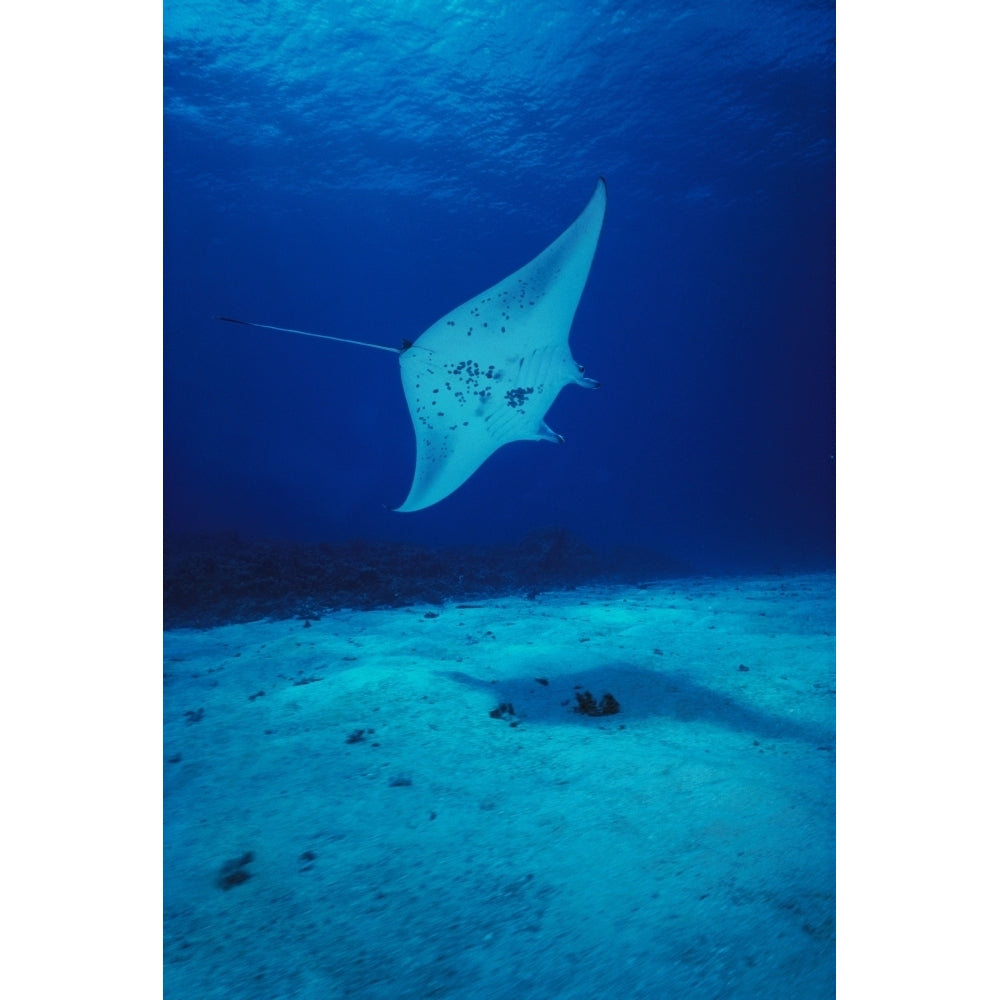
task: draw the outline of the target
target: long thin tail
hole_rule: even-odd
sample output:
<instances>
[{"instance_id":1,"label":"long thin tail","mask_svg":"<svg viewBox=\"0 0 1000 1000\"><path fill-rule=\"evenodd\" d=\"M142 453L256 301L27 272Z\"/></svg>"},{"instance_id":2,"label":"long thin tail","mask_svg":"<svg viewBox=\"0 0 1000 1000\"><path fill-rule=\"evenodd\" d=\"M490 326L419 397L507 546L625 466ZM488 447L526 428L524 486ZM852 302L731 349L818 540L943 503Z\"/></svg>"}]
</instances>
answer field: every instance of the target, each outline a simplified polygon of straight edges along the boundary
<instances>
[{"instance_id":1,"label":"long thin tail","mask_svg":"<svg viewBox=\"0 0 1000 1000\"><path fill-rule=\"evenodd\" d=\"M390 352L398 355L402 353L401 349L350 339L286 328L246 321L239 319L223 316L215 316L214 318L220 321L280 332L286 332L304 336L361 346Z\"/></svg>"}]
</instances>

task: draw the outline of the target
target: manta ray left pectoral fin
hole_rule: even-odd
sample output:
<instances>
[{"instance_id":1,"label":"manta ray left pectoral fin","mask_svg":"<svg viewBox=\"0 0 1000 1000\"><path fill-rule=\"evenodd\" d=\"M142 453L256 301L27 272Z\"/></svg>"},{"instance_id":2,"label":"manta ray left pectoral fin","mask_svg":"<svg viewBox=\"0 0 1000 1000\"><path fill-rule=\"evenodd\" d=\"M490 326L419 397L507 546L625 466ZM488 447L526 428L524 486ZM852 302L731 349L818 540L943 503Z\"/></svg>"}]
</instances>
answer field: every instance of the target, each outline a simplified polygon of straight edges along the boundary
<instances>
[{"instance_id":1,"label":"manta ray left pectoral fin","mask_svg":"<svg viewBox=\"0 0 1000 1000\"><path fill-rule=\"evenodd\" d=\"M441 318L400 355L401 378L416 437L416 466L409 495L396 510L409 513L431 506L457 490L499 447L518 440L564 441L543 420L562 387L572 383L594 389L599 383L582 375L582 369L572 358L568 342L571 325L587 279L603 223L607 199L605 182L601 177L585 209L557 239L525 266Z\"/></svg>"}]
</instances>

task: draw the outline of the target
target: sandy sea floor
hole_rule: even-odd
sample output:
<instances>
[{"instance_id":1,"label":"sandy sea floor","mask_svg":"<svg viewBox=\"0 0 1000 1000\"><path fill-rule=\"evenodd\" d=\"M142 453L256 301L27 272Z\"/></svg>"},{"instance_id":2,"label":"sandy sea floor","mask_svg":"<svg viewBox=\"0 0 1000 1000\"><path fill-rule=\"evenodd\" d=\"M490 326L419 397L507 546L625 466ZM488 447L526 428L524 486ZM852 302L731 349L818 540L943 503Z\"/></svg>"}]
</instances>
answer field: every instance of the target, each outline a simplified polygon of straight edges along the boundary
<instances>
[{"instance_id":1,"label":"sandy sea floor","mask_svg":"<svg viewBox=\"0 0 1000 1000\"><path fill-rule=\"evenodd\" d=\"M835 592L833 574L671 580L638 587L593 587L481 602L331 613L325 617L167 631L164 638L165 997L173 998L522 998L833 998L835 958ZM598 704L610 693L621 711L595 717L573 710L588 690Z\"/></svg>"}]
</instances>

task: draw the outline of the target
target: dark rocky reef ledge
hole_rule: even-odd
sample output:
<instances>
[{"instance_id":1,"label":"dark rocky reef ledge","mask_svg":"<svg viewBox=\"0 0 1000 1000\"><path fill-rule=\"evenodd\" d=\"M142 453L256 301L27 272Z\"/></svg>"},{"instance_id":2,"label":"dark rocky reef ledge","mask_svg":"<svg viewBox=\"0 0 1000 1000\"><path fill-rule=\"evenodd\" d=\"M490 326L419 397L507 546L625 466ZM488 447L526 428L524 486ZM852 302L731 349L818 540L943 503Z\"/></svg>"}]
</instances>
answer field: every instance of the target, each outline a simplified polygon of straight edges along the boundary
<instances>
[{"instance_id":1,"label":"dark rocky reef ledge","mask_svg":"<svg viewBox=\"0 0 1000 1000\"><path fill-rule=\"evenodd\" d=\"M433 548L404 543L361 541L307 544L245 539L230 533L166 538L164 546L164 628L202 627L267 618L318 617L331 609L390 607L517 594L531 596L540 591L603 582L637 583L650 578L686 575L689 569L657 553L631 549L598 554L562 528L534 530L514 545Z\"/></svg>"}]
</instances>

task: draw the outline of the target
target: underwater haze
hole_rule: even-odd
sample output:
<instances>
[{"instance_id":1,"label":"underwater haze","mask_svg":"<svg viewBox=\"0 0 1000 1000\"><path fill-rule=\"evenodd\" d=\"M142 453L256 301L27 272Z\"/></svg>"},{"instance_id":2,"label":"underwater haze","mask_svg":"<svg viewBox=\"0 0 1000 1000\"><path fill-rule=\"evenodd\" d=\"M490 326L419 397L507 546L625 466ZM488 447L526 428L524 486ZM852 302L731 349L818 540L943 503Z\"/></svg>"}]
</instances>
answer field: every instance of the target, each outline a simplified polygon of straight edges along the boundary
<instances>
[{"instance_id":1,"label":"underwater haze","mask_svg":"<svg viewBox=\"0 0 1000 1000\"><path fill-rule=\"evenodd\" d=\"M836 994L835 166L834 8L825 2L314 2L166 0L164 69L164 995L170 999L591 1000L595 997L828 1000Z\"/></svg>"},{"instance_id":2,"label":"underwater haze","mask_svg":"<svg viewBox=\"0 0 1000 1000\"><path fill-rule=\"evenodd\" d=\"M831 2L609 2L243 2L166 0L164 20L164 231L165 527L168 535L218 531L306 542L359 539L439 546L511 542L556 525L595 549L639 548L708 572L832 568L835 536L834 7ZM565 444L517 441L498 450L454 493L424 511L396 513L413 480L415 441L396 359L386 352L218 322L219 315L399 348L459 305L524 266L570 225L587 203L600 176L607 181L607 215L570 336L571 353L602 386L595 392L567 385L545 418Z\"/></svg>"}]
</instances>

